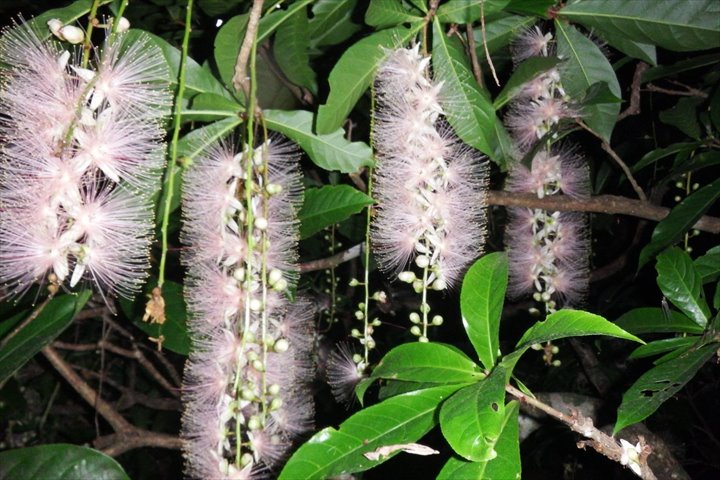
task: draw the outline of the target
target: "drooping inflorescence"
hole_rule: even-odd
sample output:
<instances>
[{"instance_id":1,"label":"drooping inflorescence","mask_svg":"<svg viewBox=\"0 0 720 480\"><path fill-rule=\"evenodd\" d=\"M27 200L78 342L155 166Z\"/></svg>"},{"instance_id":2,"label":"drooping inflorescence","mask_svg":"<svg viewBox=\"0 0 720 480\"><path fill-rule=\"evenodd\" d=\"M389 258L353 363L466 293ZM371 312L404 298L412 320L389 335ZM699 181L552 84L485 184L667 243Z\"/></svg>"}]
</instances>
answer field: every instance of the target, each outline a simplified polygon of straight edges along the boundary
<instances>
[{"instance_id":1,"label":"drooping inflorescence","mask_svg":"<svg viewBox=\"0 0 720 480\"><path fill-rule=\"evenodd\" d=\"M582 303L588 284L588 245L585 216L579 213L548 211L541 209L509 208L505 238L509 259L509 281L508 294L512 299L532 294L534 299L544 305L547 313L555 311L560 305L571 306ZM561 194L576 198L589 195L588 171L582 159L568 148L551 147L560 119L579 115L562 86L561 69L552 68L522 85L513 99L506 120L520 152L525 155L534 150L528 167L519 162L511 167L506 186L508 191L535 195L539 198ZM516 63L533 56L547 56L552 53L552 34L542 32L537 26L525 32L515 43L513 50ZM548 134L544 144L537 145Z\"/></svg>"},{"instance_id":2,"label":"drooping inflorescence","mask_svg":"<svg viewBox=\"0 0 720 480\"><path fill-rule=\"evenodd\" d=\"M159 174L164 162L163 132L160 123L170 104L165 61L159 48L137 36L133 41L121 35L109 35L92 66L80 65L77 51L64 50L57 42L40 39L43 34L28 25L20 25L6 32L0 42L1 85L0 90L0 136L2 143L0 156L0 282L6 286L9 294L21 293L52 273L59 283L67 282L71 288L84 278L92 281L102 293L130 297L139 289L146 275L153 224L151 198L159 186Z\"/></svg>"},{"instance_id":3,"label":"drooping inflorescence","mask_svg":"<svg viewBox=\"0 0 720 480\"><path fill-rule=\"evenodd\" d=\"M291 303L288 297L297 277L296 252L298 233L295 213L302 195L295 149L273 139L252 150L237 153L228 142L216 143L206 149L186 174L183 200L184 214L183 242L189 246L183 259L188 268L186 295L192 316L190 325L193 347L185 371L183 429L188 474L199 479L248 478L273 470L284 459L295 439L312 427L314 412L309 383L312 379L311 350L313 343L310 306L301 300Z\"/></svg>"},{"instance_id":4,"label":"drooping inflorescence","mask_svg":"<svg viewBox=\"0 0 720 480\"><path fill-rule=\"evenodd\" d=\"M412 314L413 332L422 341L427 341L428 315L430 308L426 300L427 289L442 290L456 283L466 268L482 251L485 220L485 206L486 166L474 151L461 143L442 119L443 109L441 105L442 85L430 79L428 71L429 57L422 57L417 44L414 48L393 50L377 72L375 122L373 130L373 139L378 158L375 181L375 190L378 203L377 214L373 224L373 248L383 270L397 272L399 280L411 283L423 297L419 313ZM443 321L438 316L432 323L439 324ZM413 261L418 270L411 267Z\"/></svg>"}]
</instances>

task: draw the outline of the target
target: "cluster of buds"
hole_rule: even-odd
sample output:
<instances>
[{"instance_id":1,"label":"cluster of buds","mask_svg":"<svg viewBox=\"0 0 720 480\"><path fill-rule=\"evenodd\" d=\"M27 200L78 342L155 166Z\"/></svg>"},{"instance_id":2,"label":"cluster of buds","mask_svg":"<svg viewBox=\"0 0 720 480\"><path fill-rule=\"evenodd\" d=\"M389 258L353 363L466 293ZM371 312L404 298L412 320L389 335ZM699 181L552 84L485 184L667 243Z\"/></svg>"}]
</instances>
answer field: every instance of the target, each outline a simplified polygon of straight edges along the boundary
<instances>
[{"instance_id":1,"label":"cluster of buds","mask_svg":"<svg viewBox=\"0 0 720 480\"><path fill-rule=\"evenodd\" d=\"M26 24L7 31L0 41L0 65L4 65L0 90L0 136L3 140L0 164L2 183L0 194L0 279L11 293L19 293L50 276L73 287L84 278L91 280L101 292L129 297L138 291L145 278L153 229L152 197L157 191L164 158L162 119L168 111L171 99L167 87L168 72L161 50L142 37L133 41L120 35L110 35L95 60L88 65L80 63L73 52L62 49L56 42L40 40L45 35ZM71 35L70 25L57 30Z\"/></svg>"},{"instance_id":2,"label":"cluster of buds","mask_svg":"<svg viewBox=\"0 0 720 480\"><path fill-rule=\"evenodd\" d=\"M422 297L419 316L421 320L413 330L421 341L426 341L430 307L427 302L427 290L444 290L456 282L467 267L482 251L485 217L486 166L475 152L461 143L441 118L444 112L441 103L442 85L430 79L428 69L430 58L421 55L417 44L414 48L393 50L378 70L376 83L377 101L373 137L378 159L375 181L375 189L378 208L373 225L372 240L379 263L383 269L397 272L399 279L412 285Z\"/></svg>"},{"instance_id":3,"label":"cluster of buds","mask_svg":"<svg viewBox=\"0 0 720 480\"><path fill-rule=\"evenodd\" d=\"M275 467L283 460L297 437L311 428L314 415L309 383L312 379L311 349L313 344L310 305L300 300L290 303L289 298L297 277L296 251L298 234L296 212L302 194L295 148L270 139L254 150L246 148L238 154L230 144L220 142L208 147L186 174L183 205L185 218L182 240L189 246L183 260L189 268L186 295L192 316L190 327L194 344L185 371L185 405L182 434L184 438L188 473L196 478L249 478Z\"/></svg>"},{"instance_id":4,"label":"cluster of buds","mask_svg":"<svg viewBox=\"0 0 720 480\"><path fill-rule=\"evenodd\" d=\"M505 121L521 153L525 153L539 140L556 128L562 119L576 117L579 113L577 108L573 106L562 85L560 71L556 68L552 68L536 77L522 86L511 103ZM513 45L514 60L516 64L530 57L553 55L552 33L543 33L537 26L523 34Z\"/></svg>"}]
</instances>

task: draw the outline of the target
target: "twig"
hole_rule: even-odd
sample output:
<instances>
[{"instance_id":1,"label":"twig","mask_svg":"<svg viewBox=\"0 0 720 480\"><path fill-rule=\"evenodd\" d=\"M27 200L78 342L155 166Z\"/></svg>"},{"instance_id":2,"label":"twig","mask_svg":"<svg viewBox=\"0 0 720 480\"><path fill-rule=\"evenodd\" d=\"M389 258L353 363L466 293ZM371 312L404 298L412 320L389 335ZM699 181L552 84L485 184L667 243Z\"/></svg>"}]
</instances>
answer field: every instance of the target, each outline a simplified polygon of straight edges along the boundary
<instances>
[{"instance_id":1,"label":"twig","mask_svg":"<svg viewBox=\"0 0 720 480\"><path fill-rule=\"evenodd\" d=\"M466 23L466 33L468 49L468 54L471 60L473 74L478 84L482 87L483 85L483 80L481 67L477 57L475 40L473 30L472 23Z\"/></svg>"},{"instance_id":2,"label":"twig","mask_svg":"<svg viewBox=\"0 0 720 480\"><path fill-rule=\"evenodd\" d=\"M665 218L670 213L670 208L653 205L649 203L629 198L611 195L599 195L583 199L569 198L564 195L553 195L539 199L536 195L501 191L488 191L488 204L515 207L535 208L548 210L590 212L627 215L650 220L659 221ZM695 224L693 228L703 231L716 234L720 233L720 218L704 215Z\"/></svg>"},{"instance_id":3,"label":"twig","mask_svg":"<svg viewBox=\"0 0 720 480\"><path fill-rule=\"evenodd\" d=\"M620 167L623 171L640 199L647 202L647 197L643 191L639 186L628 166L624 162L616 153L609 144L603 137L588 126L581 120L577 118L576 123L601 141L602 149L607 152Z\"/></svg>"},{"instance_id":4,"label":"twig","mask_svg":"<svg viewBox=\"0 0 720 480\"><path fill-rule=\"evenodd\" d=\"M650 82L644 90L658 93L662 93L674 96L683 96L705 98L709 97L707 93L692 87L676 82L671 82L684 88L686 90L672 90L657 86L651 83Z\"/></svg>"},{"instance_id":5,"label":"twig","mask_svg":"<svg viewBox=\"0 0 720 480\"><path fill-rule=\"evenodd\" d=\"M38 317L54 297L59 289L59 283L57 277L53 272L48 277L48 284L47 288L49 293L47 298L23 321L14 329L0 341L0 349L6 346L9 341L13 338L28 325Z\"/></svg>"},{"instance_id":6,"label":"twig","mask_svg":"<svg viewBox=\"0 0 720 480\"><path fill-rule=\"evenodd\" d=\"M505 388L506 392L520 401L541 411L565 424L571 429L589 440L578 442L578 448L591 447L599 453L616 462L621 463L625 455L624 449L615 439L599 430L594 425L592 419L575 412L571 416L561 412L535 398L528 396L508 383ZM641 471L640 477L646 480L656 480L656 477L650 468L647 461L652 449L641 436L639 443L641 447L638 461Z\"/></svg>"},{"instance_id":7,"label":"twig","mask_svg":"<svg viewBox=\"0 0 720 480\"><path fill-rule=\"evenodd\" d=\"M333 268L345 262L353 259L359 257L364 249L363 244L359 244L332 256L321 259L311 261L300 264L300 272L304 273L308 272Z\"/></svg>"},{"instance_id":8,"label":"twig","mask_svg":"<svg viewBox=\"0 0 720 480\"><path fill-rule=\"evenodd\" d=\"M484 6L484 0L481 0L480 4L481 10L481 30L486 59L491 70L492 75L495 81L498 88L500 85L494 65L490 56L489 51L487 44L486 29L485 25Z\"/></svg>"},{"instance_id":9,"label":"twig","mask_svg":"<svg viewBox=\"0 0 720 480\"><path fill-rule=\"evenodd\" d=\"M635 70L631 87L630 104L627 109L622 112L618 115L617 122L618 122L629 116L639 114L641 109L640 105L642 77L643 73L649 68L648 64L640 61L637 65Z\"/></svg>"},{"instance_id":10,"label":"twig","mask_svg":"<svg viewBox=\"0 0 720 480\"><path fill-rule=\"evenodd\" d=\"M238 91L242 91L247 98L250 93L249 79L247 73L247 65L251 52L252 46L255 41L263 6L264 0L254 0L249 15L245 36L238 55L232 80L234 88ZM254 113L250 111L250 116Z\"/></svg>"},{"instance_id":11,"label":"twig","mask_svg":"<svg viewBox=\"0 0 720 480\"><path fill-rule=\"evenodd\" d=\"M179 450L183 448L183 442L181 438L172 435L154 432L143 429L133 428L132 430L124 431L100 437L93 442L94 447L100 450L107 455L116 457L128 451L139 448L146 447L152 447Z\"/></svg>"}]
</instances>

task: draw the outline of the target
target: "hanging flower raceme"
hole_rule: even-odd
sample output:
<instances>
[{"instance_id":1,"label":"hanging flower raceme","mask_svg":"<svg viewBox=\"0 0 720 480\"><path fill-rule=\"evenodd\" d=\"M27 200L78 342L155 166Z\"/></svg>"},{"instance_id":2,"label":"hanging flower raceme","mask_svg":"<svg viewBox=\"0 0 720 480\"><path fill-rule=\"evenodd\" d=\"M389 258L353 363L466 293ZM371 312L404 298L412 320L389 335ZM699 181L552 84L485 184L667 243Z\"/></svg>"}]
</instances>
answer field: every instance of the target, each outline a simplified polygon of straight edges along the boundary
<instances>
[{"instance_id":1,"label":"hanging flower raceme","mask_svg":"<svg viewBox=\"0 0 720 480\"><path fill-rule=\"evenodd\" d=\"M21 25L5 32L0 42L0 64L4 64L0 89L0 137L3 141L0 157L0 280L11 294L21 292L52 274L61 283L67 281L72 288L84 278L91 280L104 294L130 296L137 292L146 275L153 224L151 197L156 192L164 158L163 132L160 123L170 104L164 57L159 49L139 36L134 40L118 35L109 35L93 66L82 66L73 52L62 49L57 42L41 40L41 34L28 25Z\"/></svg>"},{"instance_id":2,"label":"hanging flower raceme","mask_svg":"<svg viewBox=\"0 0 720 480\"><path fill-rule=\"evenodd\" d=\"M308 304L300 300L290 303L288 297L297 277L296 252L298 233L296 216L301 190L295 149L270 139L254 150L237 153L229 143L219 142L206 149L186 174L183 204L185 218L183 240L188 246L184 261L188 267L186 294L192 315L191 325L193 348L186 366L183 425L188 474L201 479L248 478L275 468L285 457L296 438L312 428L314 413L309 383L312 379L310 350L313 344L311 325L312 314Z\"/></svg>"},{"instance_id":3,"label":"hanging flower raceme","mask_svg":"<svg viewBox=\"0 0 720 480\"><path fill-rule=\"evenodd\" d=\"M544 304L548 313L554 311L561 303L569 306L581 303L588 286L588 247L584 215L578 213L550 211L540 209L512 208L508 210L509 219L505 234L509 260L509 281L508 294L515 299L532 293L535 300ZM588 194L587 170L578 158L569 152L550 152L543 150L535 155L530 169L518 164L511 172L505 188L512 192L535 194L540 198L561 193L574 198L582 197Z\"/></svg>"},{"instance_id":4,"label":"hanging flower raceme","mask_svg":"<svg viewBox=\"0 0 720 480\"><path fill-rule=\"evenodd\" d=\"M422 57L417 47L392 51L379 69L376 82L377 106L373 131L378 160L374 187L379 208L373 225L373 248L383 269L398 272L399 279L412 284L417 292L422 294L421 315L413 314L413 332L426 342L429 307L425 301L427 289L442 290L457 282L469 263L481 254L485 221L485 166L475 152L461 143L440 117L443 113L441 101L442 84L433 82L428 75L429 57ZM413 261L419 270L408 269ZM443 321L439 316L433 323L438 324Z\"/></svg>"}]
</instances>

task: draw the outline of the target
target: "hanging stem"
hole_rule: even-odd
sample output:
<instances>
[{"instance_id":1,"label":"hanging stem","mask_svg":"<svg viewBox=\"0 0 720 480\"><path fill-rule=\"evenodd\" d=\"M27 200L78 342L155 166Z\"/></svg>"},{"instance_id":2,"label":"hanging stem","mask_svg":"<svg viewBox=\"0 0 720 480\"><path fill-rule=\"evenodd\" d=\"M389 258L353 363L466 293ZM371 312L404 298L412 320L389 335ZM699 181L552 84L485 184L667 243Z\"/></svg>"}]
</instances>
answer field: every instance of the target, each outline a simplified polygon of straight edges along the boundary
<instances>
[{"instance_id":1,"label":"hanging stem","mask_svg":"<svg viewBox=\"0 0 720 480\"><path fill-rule=\"evenodd\" d=\"M178 86L173 107L173 132L170 147L170 156L165 177L166 191L161 228L162 249L161 253L158 277L158 288L162 289L165 279L165 271L168 248L168 228L174 191L175 169L177 161L177 154L182 115L181 104L185 88L185 78L191 28L193 0L188 0L186 10L184 34L183 38L178 80Z\"/></svg>"}]
</instances>

